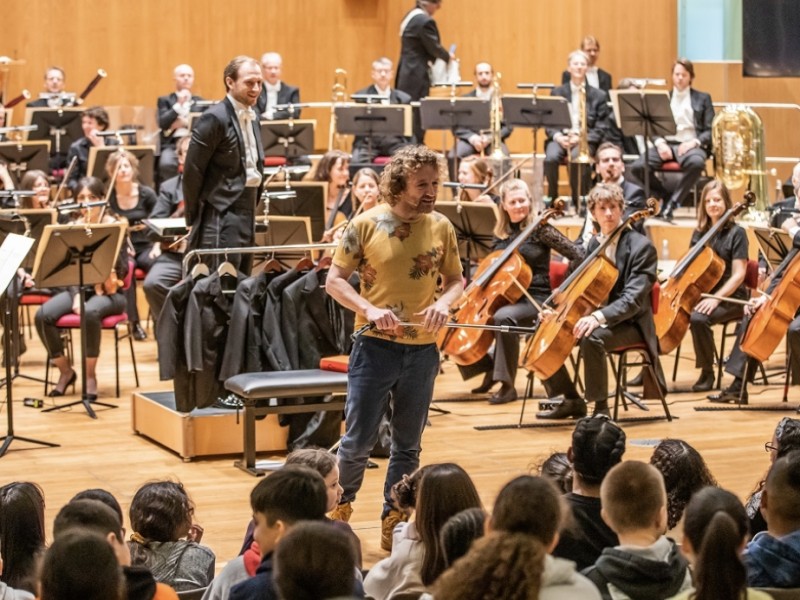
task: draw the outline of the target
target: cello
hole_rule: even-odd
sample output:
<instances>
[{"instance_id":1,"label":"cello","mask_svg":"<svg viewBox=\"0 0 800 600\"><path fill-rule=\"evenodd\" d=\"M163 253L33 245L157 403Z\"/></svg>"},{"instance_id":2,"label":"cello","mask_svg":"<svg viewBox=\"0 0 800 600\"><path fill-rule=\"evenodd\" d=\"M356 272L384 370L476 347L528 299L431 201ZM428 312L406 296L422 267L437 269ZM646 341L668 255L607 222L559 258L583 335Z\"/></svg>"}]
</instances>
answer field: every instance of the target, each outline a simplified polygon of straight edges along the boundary
<instances>
[{"instance_id":1,"label":"cello","mask_svg":"<svg viewBox=\"0 0 800 600\"><path fill-rule=\"evenodd\" d=\"M525 368L532 370L544 380L553 376L563 365L576 343L576 339L573 332L576 322L596 309L607 299L619 275L618 269L607 257L605 253L606 248L617 239L628 225L656 213L657 200L651 198L647 202L648 208L632 214L613 230L604 242L599 245L543 304L543 308L552 308L553 315L544 319L540 313L540 323L534 335L529 341L525 350Z\"/></svg>"},{"instance_id":2,"label":"cello","mask_svg":"<svg viewBox=\"0 0 800 600\"><path fill-rule=\"evenodd\" d=\"M667 283L661 287L658 313L654 316L656 331L659 342L659 350L662 355L668 354L680 344L689 327L691 313L701 298L702 294L710 292L723 276L725 266L723 261L709 245L729 221L753 204L756 195L751 191L745 193L744 200L730 208L677 263L670 274Z\"/></svg>"},{"instance_id":3,"label":"cello","mask_svg":"<svg viewBox=\"0 0 800 600\"><path fill-rule=\"evenodd\" d=\"M528 239L536 229L545 224L552 218L563 213L564 201L556 198L550 209L546 210L520 233L507 248L493 252L484 258L479 265L474 278L456 309L448 327L439 334L438 344L442 352L446 354L457 364L463 366L473 364L487 354L494 340L494 331L476 326L491 324L494 313L501 307L516 303L526 291L532 280L531 269L516 249ZM462 323L466 328L452 327Z\"/></svg>"}]
</instances>

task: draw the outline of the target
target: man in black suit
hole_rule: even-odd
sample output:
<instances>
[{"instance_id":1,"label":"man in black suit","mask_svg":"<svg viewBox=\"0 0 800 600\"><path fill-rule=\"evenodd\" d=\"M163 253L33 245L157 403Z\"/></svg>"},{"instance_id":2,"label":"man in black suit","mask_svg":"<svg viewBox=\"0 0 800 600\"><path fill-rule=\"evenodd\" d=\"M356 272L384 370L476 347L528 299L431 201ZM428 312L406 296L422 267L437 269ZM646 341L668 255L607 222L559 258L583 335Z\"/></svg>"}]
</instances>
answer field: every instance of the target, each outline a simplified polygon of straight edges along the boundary
<instances>
[{"instance_id":1,"label":"man in black suit","mask_svg":"<svg viewBox=\"0 0 800 600\"><path fill-rule=\"evenodd\" d=\"M441 8L442 0L417 0L416 5L404 18L400 26L401 50L395 84L396 88L408 94L414 102L427 96L430 88L429 64L439 59L449 62L452 56L441 44L438 28L433 18L434 14ZM424 133L422 129L418 110L414 110L414 135L416 143L423 143Z\"/></svg>"},{"instance_id":2,"label":"man in black suit","mask_svg":"<svg viewBox=\"0 0 800 600\"><path fill-rule=\"evenodd\" d=\"M260 119L273 120L283 120L291 117L296 119L300 117L301 109L291 111L287 109L275 110L275 105L300 104L300 95L299 88L281 82L282 68L282 58L280 54L273 52L268 52L261 57L261 70L264 83L256 105L256 111Z\"/></svg>"},{"instance_id":3,"label":"man in black suit","mask_svg":"<svg viewBox=\"0 0 800 600\"><path fill-rule=\"evenodd\" d=\"M547 128L548 137L545 148L544 174L548 184L548 196L555 199L558 195L558 167L569 151L574 160L578 155L581 127L579 100L581 87L585 86L585 105L588 149L590 157L608 132L609 116L608 97L606 93L596 88L586 85L586 72L588 65L588 58L582 50L575 50L568 56L568 67L571 82L553 89L551 95L566 98L569 104L572 128L562 130ZM589 188L590 170L587 165L574 164L570 166L570 181L573 203L577 208L579 197Z\"/></svg>"},{"instance_id":4,"label":"man in black suit","mask_svg":"<svg viewBox=\"0 0 800 600\"><path fill-rule=\"evenodd\" d=\"M714 113L712 101L709 94L695 90L691 86L695 76L693 64L687 59L681 58L674 63L672 73L673 89L670 94L672 111L677 127L676 136L654 139L654 147L648 150L646 160L650 169L659 168L667 161L678 161L681 169L681 178L675 190L669 198L661 212L662 218L670 221L676 208L680 207L693 189L701 174L711 150L711 129ZM640 157L632 167L632 173L640 182L644 181L645 157Z\"/></svg>"},{"instance_id":5,"label":"man in black suit","mask_svg":"<svg viewBox=\"0 0 800 600\"><path fill-rule=\"evenodd\" d=\"M483 152L487 155L493 151L491 132L487 130L483 131L476 131L460 127L456 132L457 141L456 154L459 162L466 157ZM475 76L476 88L463 96L468 97L476 97L480 99L491 101L494 94L493 80L494 76L493 68L489 63L481 62L476 65L474 74ZM503 142L509 137L513 131L512 127L501 121L500 137ZM502 150L504 155L508 156L508 148L502 143ZM452 150L449 156L448 164L452 167ZM455 180L455 173L451 173L451 180Z\"/></svg>"},{"instance_id":6,"label":"man in black suit","mask_svg":"<svg viewBox=\"0 0 800 600\"><path fill-rule=\"evenodd\" d=\"M46 70L44 78L44 91L40 97L27 103L27 107L34 108L57 108L65 106L74 106L75 102L75 95L65 93L65 72L61 67L55 66L51 66Z\"/></svg>"},{"instance_id":7,"label":"man in black suit","mask_svg":"<svg viewBox=\"0 0 800 600\"><path fill-rule=\"evenodd\" d=\"M112 137L97 135L101 132L108 129L110 121L107 111L102 106L93 106L82 112L81 123L84 136L72 143L67 154L67 164L71 163L73 158L77 158L75 166L70 172L67 184L71 191L76 195L79 181L88 175L88 161L91 147L117 146L120 142Z\"/></svg>"},{"instance_id":8,"label":"man in black suit","mask_svg":"<svg viewBox=\"0 0 800 600\"><path fill-rule=\"evenodd\" d=\"M800 170L800 162L794 166L789 182L791 185L792 193L786 196L784 200L775 203L772 207L772 214L770 220L770 227L781 228L787 220L791 220L790 227L796 226L800 221L800 215L791 211L800 211ZM794 236L800 229L793 231L787 228L787 232Z\"/></svg>"},{"instance_id":9,"label":"man in black suit","mask_svg":"<svg viewBox=\"0 0 800 600\"><path fill-rule=\"evenodd\" d=\"M371 75L373 80L373 84L355 93L359 95L367 95L380 96L380 104L408 104L411 100L410 96L404 92L391 88L390 84L392 77L393 64L391 60L385 57L381 57L373 62ZM378 156L391 156L395 151L411 142L410 137L400 136L385 136L375 135L370 138L369 136L355 136L353 143L351 163L370 163Z\"/></svg>"},{"instance_id":10,"label":"man in black suit","mask_svg":"<svg viewBox=\"0 0 800 600\"><path fill-rule=\"evenodd\" d=\"M580 48L588 57L588 65L586 75L586 82L593 87L603 90L608 94L612 87L612 76L606 71L598 67L596 64L600 49L600 45L597 39L592 35L588 35L583 38ZM566 85L570 80L570 74L569 70L565 70L562 74L562 85Z\"/></svg>"},{"instance_id":11,"label":"man in black suit","mask_svg":"<svg viewBox=\"0 0 800 600\"><path fill-rule=\"evenodd\" d=\"M255 59L245 56L237 56L226 67L224 73L227 94L224 99L204 112L194 125L183 174L183 186L186 221L191 230L186 250L201 248L234 248L252 245L254 240L255 209L263 178L263 149L256 115L253 109L261 91L262 77L260 65ZM231 255L227 258L244 272L248 274L252 263L250 256ZM209 263L219 264L221 257L214 257Z\"/></svg>"},{"instance_id":12,"label":"man in black suit","mask_svg":"<svg viewBox=\"0 0 800 600\"><path fill-rule=\"evenodd\" d=\"M584 363L584 380L586 384L586 402L594 402L594 414L608 414L608 385L607 351L645 341L650 357L656 366L658 381L654 382L645 374L645 394L656 384L667 390L658 358L657 340L651 302L651 291L656 280L657 258L656 250L646 236L626 227L614 243L606 247L606 256L618 268L619 274L604 306L577 321L572 332L580 344ZM588 197L588 208L599 225L601 233L590 241L586 255L594 251L621 224L625 201L618 185L600 183L593 188ZM556 382L551 378L548 382L552 391L564 395L564 400L555 409L538 414L537 418L554 419L573 417L579 418L586 415L586 405L578 394L572 381L568 379Z\"/></svg>"},{"instance_id":13,"label":"man in black suit","mask_svg":"<svg viewBox=\"0 0 800 600\"><path fill-rule=\"evenodd\" d=\"M618 146L610 142L604 142L598 147L595 157L596 170L602 183L619 185L623 192L625 204L623 219L638 211L646 209L646 199L644 191L640 186L624 178L625 166L623 160L623 150ZM644 233L643 220L639 220L633 226L639 233Z\"/></svg>"},{"instance_id":14,"label":"man in black suit","mask_svg":"<svg viewBox=\"0 0 800 600\"><path fill-rule=\"evenodd\" d=\"M158 98L157 103L157 115L160 131L160 153L158 165L159 182L163 182L176 176L178 172L178 161L176 149L176 141L182 137L189 134L189 114L192 110L193 103L203 99L199 96L190 93L194 82L194 72L191 66L187 64L182 64L175 67L173 74L175 85L175 92Z\"/></svg>"}]
</instances>

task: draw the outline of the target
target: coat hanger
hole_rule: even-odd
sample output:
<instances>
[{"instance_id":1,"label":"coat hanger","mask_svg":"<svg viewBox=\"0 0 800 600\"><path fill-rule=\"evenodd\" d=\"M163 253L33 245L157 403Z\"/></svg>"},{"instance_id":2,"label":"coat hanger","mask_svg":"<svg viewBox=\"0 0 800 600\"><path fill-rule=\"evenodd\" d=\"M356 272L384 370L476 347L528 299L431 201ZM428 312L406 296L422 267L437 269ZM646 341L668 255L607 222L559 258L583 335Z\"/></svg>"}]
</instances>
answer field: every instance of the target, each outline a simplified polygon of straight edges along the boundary
<instances>
[{"instance_id":1,"label":"coat hanger","mask_svg":"<svg viewBox=\"0 0 800 600\"><path fill-rule=\"evenodd\" d=\"M332 264L332 257L328 255L321 257L314 270L318 272L325 269L329 269Z\"/></svg>"},{"instance_id":2,"label":"coat hanger","mask_svg":"<svg viewBox=\"0 0 800 600\"><path fill-rule=\"evenodd\" d=\"M208 276L210 272L208 265L204 263L197 263L192 269L190 275L193 280Z\"/></svg>"},{"instance_id":3,"label":"coat hanger","mask_svg":"<svg viewBox=\"0 0 800 600\"><path fill-rule=\"evenodd\" d=\"M238 273L236 267L228 260L228 256L227 251L224 255L225 259L218 267L217 272L220 277L226 276L230 276L236 278L238 277Z\"/></svg>"},{"instance_id":4,"label":"coat hanger","mask_svg":"<svg viewBox=\"0 0 800 600\"><path fill-rule=\"evenodd\" d=\"M307 255L298 261L295 267L296 271L308 271L312 269L315 265L312 259Z\"/></svg>"}]
</instances>

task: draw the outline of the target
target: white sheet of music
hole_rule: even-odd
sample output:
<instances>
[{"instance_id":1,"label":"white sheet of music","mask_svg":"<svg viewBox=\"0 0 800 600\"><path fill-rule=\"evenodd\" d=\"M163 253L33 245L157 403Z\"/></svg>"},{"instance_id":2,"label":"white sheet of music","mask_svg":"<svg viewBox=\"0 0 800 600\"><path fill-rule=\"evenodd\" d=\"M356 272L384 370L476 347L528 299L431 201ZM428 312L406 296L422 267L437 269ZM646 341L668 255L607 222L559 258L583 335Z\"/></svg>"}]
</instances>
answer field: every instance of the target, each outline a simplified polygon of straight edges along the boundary
<instances>
[{"instance_id":1,"label":"white sheet of music","mask_svg":"<svg viewBox=\"0 0 800 600\"><path fill-rule=\"evenodd\" d=\"M5 291L16 274L19 267L31 249L34 243L34 239L20 235L9 233L0 248L0 290Z\"/></svg>"}]
</instances>

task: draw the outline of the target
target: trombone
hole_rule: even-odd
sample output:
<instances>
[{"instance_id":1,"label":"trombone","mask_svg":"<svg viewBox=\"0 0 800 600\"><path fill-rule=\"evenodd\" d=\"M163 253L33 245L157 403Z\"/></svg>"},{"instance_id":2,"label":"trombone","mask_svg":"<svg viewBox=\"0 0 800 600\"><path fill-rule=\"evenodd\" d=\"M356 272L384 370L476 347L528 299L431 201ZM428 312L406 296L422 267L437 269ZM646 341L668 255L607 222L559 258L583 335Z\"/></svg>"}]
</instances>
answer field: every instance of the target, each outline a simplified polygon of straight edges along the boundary
<instances>
[{"instance_id":1,"label":"trombone","mask_svg":"<svg viewBox=\"0 0 800 600\"><path fill-rule=\"evenodd\" d=\"M332 101L330 111L330 119L328 143L328 150L339 149L343 149L343 137L337 133L337 121L335 111L336 105L346 102L347 95L347 71L338 67L334 73L334 82L332 88Z\"/></svg>"}]
</instances>

